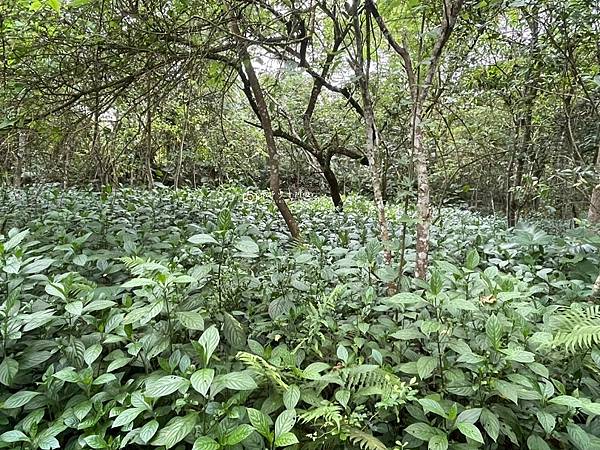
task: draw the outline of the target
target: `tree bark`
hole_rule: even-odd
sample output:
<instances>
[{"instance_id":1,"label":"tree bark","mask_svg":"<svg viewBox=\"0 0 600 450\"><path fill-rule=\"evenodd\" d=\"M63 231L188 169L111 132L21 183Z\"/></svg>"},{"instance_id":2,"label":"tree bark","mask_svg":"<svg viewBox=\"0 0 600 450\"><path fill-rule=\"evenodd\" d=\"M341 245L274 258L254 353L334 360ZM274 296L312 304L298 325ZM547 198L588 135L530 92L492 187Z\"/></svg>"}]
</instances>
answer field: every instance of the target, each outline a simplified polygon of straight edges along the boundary
<instances>
[{"instance_id":1,"label":"tree bark","mask_svg":"<svg viewBox=\"0 0 600 450\"><path fill-rule=\"evenodd\" d=\"M600 182L597 182L592 191L588 213L588 221L592 224L596 224L600 223ZM595 165L595 169L596 175L600 175L600 146L599 146L596 158Z\"/></svg>"},{"instance_id":2,"label":"tree bark","mask_svg":"<svg viewBox=\"0 0 600 450\"><path fill-rule=\"evenodd\" d=\"M318 159L319 164L323 173L324 177L328 184L332 201L336 209L341 210L343 207L343 202L340 191L339 183L335 174L331 168L331 155L327 155L323 158Z\"/></svg>"},{"instance_id":3,"label":"tree bark","mask_svg":"<svg viewBox=\"0 0 600 450\"><path fill-rule=\"evenodd\" d=\"M22 184L23 161L26 149L27 144L25 131L19 129L17 140L18 138L18 143L15 155L15 168L13 180L13 184L15 188L21 188Z\"/></svg>"},{"instance_id":4,"label":"tree bark","mask_svg":"<svg viewBox=\"0 0 600 450\"><path fill-rule=\"evenodd\" d=\"M267 105L260 83L253 66L248 49L248 44L242 37L236 18L231 21L231 28L236 38L238 46L238 52L256 104L268 151L269 184L274 202L283 218L292 237L297 240L300 236L300 231L298 225L281 192L279 166L279 157L271 120Z\"/></svg>"},{"instance_id":5,"label":"tree bark","mask_svg":"<svg viewBox=\"0 0 600 450\"><path fill-rule=\"evenodd\" d=\"M421 106L418 101L413 108L413 156L418 187L417 204L417 214L418 220L417 224L416 255L415 277L421 279L425 279L427 275L429 247L429 237L431 220L430 192L428 166L428 152L424 145L424 136L422 120L422 111Z\"/></svg>"},{"instance_id":6,"label":"tree bark","mask_svg":"<svg viewBox=\"0 0 600 450\"><path fill-rule=\"evenodd\" d=\"M382 175L382 169L379 154L379 137L376 125L373 103L369 89L369 70L368 63L370 56L370 47L367 42L366 48L367 54L367 65L366 69L363 55L365 48L362 37L362 31L358 15L354 16L354 28L356 48L355 47L356 54L354 63L353 63L355 74L358 80L362 101L362 108L364 113L365 129L365 152L368 159L374 200L377 211L380 234L381 241L385 244L390 241L389 231L389 227L386 216L381 185ZM384 251L384 259L387 265L391 263L392 256L390 250L386 248ZM370 33L369 29L366 33Z\"/></svg>"}]
</instances>

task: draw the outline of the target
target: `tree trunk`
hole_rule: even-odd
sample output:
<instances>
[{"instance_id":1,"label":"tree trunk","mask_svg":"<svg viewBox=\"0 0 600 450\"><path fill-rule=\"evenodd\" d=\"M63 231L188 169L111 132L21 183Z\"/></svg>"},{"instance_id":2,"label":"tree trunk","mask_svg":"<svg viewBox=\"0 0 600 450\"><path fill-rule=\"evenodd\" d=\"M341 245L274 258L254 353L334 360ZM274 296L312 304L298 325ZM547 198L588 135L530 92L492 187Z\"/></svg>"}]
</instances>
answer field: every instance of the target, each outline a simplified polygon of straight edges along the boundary
<instances>
[{"instance_id":1,"label":"tree trunk","mask_svg":"<svg viewBox=\"0 0 600 450\"><path fill-rule=\"evenodd\" d=\"M422 122L422 111L420 103L417 101L413 108L413 155L418 187L417 194L416 258L415 277L421 279L425 279L427 275L429 247L429 237L431 221L430 193L428 167L428 155L424 143L424 134Z\"/></svg>"},{"instance_id":2,"label":"tree trunk","mask_svg":"<svg viewBox=\"0 0 600 450\"><path fill-rule=\"evenodd\" d=\"M178 190L180 182L181 170L182 166L183 154L188 125L189 111L189 99L185 106L184 117L182 133L177 158L175 171L174 178L174 186L175 190Z\"/></svg>"},{"instance_id":3,"label":"tree trunk","mask_svg":"<svg viewBox=\"0 0 600 450\"><path fill-rule=\"evenodd\" d=\"M323 173L324 177L328 184L329 189L331 198L334 205L337 210L343 210L343 202L340 191L339 183L335 174L331 168L330 161L331 163L331 155L327 155L323 158L317 159Z\"/></svg>"},{"instance_id":4,"label":"tree trunk","mask_svg":"<svg viewBox=\"0 0 600 450\"><path fill-rule=\"evenodd\" d=\"M592 224L596 224L600 223L600 182L597 182L592 191L588 213L588 221ZM597 176L600 175L600 146L599 146L595 164L595 172Z\"/></svg>"},{"instance_id":5,"label":"tree trunk","mask_svg":"<svg viewBox=\"0 0 600 450\"><path fill-rule=\"evenodd\" d=\"M239 54L254 97L266 142L268 152L269 184L274 202L283 218L292 237L297 240L300 236L300 231L298 225L281 192L281 187L279 168L279 158L271 120L266 101L258 78L255 72L248 50L246 41L240 38L241 33L235 17L231 23L232 30L236 37L237 41Z\"/></svg>"},{"instance_id":6,"label":"tree trunk","mask_svg":"<svg viewBox=\"0 0 600 450\"><path fill-rule=\"evenodd\" d=\"M15 169L14 173L13 184L15 188L20 188L22 185L23 159L25 154L27 142L26 141L26 135L23 130L19 130L18 135L18 143L15 155Z\"/></svg>"},{"instance_id":7,"label":"tree trunk","mask_svg":"<svg viewBox=\"0 0 600 450\"><path fill-rule=\"evenodd\" d=\"M366 44L367 65L366 69L363 55L365 48L362 37L362 31L358 15L354 16L354 28L356 47L356 58L353 64L356 77L357 77L362 99L365 125L365 152L368 159L374 200L377 211L380 234L380 238L384 245L390 240L389 232L389 228L386 216L382 190L381 186L382 176L382 170L379 152L379 137L374 114L373 103L369 89L369 74L370 46L368 40ZM386 248L384 251L384 259L386 264L390 264L392 257L390 250ZM369 15L367 15L367 23L369 26ZM367 25L367 34L371 31Z\"/></svg>"},{"instance_id":8,"label":"tree trunk","mask_svg":"<svg viewBox=\"0 0 600 450\"><path fill-rule=\"evenodd\" d=\"M145 167L146 181L148 189L152 189L154 182L152 171L153 150L152 149L152 108L150 92L148 92L147 108L146 113L146 117L145 156ZM150 85L150 81L148 79L148 86Z\"/></svg>"}]
</instances>

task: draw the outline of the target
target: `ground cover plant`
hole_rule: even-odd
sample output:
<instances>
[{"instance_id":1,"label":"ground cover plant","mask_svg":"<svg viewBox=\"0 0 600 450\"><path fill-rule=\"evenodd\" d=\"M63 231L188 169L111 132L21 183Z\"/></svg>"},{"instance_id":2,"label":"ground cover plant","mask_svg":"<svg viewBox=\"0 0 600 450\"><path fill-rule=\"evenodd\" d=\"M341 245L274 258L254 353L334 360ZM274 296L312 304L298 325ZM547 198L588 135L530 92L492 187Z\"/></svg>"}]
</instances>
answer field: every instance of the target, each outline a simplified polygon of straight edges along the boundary
<instances>
[{"instance_id":1,"label":"ground cover plant","mask_svg":"<svg viewBox=\"0 0 600 450\"><path fill-rule=\"evenodd\" d=\"M301 241L293 241L265 192L232 187L210 190L61 190L47 187L3 191L0 261L2 359L0 365L0 447L19 449L276 449L470 449L585 449L600 448L600 308L588 301L598 266L600 238L582 228L556 230L557 223L534 222L509 230L502 221L458 208L446 211L432 229L432 270L428 281L414 279L415 244L407 238L404 270L386 265L371 201L358 197L347 197L344 213L337 211L322 197L294 202L294 211L307 236ZM388 204L387 211L394 230L415 226L401 205Z\"/></svg>"}]
</instances>

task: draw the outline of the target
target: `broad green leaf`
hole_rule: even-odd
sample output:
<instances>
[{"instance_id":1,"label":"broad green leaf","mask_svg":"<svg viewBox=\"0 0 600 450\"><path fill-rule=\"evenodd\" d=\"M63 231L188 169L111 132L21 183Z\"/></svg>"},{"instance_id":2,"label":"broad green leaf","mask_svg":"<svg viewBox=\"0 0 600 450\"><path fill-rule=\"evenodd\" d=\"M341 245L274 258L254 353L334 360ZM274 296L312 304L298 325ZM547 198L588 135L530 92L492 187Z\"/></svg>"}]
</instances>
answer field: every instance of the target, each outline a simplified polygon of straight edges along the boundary
<instances>
[{"instance_id":1,"label":"broad green leaf","mask_svg":"<svg viewBox=\"0 0 600 450\"><path fill-rule=\"evenodd\" d=\"M551 433L554 429L556 425L556 418L552 415L543 411L539 411L535 414L539 422L546 433Z\"/></svg>"},{"instance_id":2,"label":"broad green leaf","mask_svg":"<svg viewBox=\"0 0 600 450\"><path fill-rule=\"evenodd\" d=\"M290 432L286 432L277 437L274 442L275 447L285 447L291 445L296 444L299 442L297 438L294 434Z\"/></svg>"},{"instance_id":3,"label":"broad green leaf","mask_svg":"<svg viewBox=\"0 0 600 450\"><path fill-rule=\"evenodd\" d=\"M153 438L157 431L159 427L159 423L155 420L151 420L144 425L140 430L139 435L140 440L144 443L149 442Z\"/></svg>"},{"instance_id":4,"label":"broad green leaf","mask_svg":"<svg viewBox=\"0 0 600 450\"><path fill-rule=\"evenodd\" d=\"M254 430L253 426L246 424L241 424L226 434L224 442L227 445L233 446L245 440Z\"/></svg>"},{"instance_id":5,"label":"broad green leaf","mask_svg":"<svg viewBox=\"0 0 600 450\"><path fill-rule=\"evenodd\" d=\"M265 437L270 436L270 431L272 423L271 419L267 415L260 411L252 408L247 408L248 415L251 423L258 433Z\"/></svg>"},{"instance_id":6,"label":"broad green leaf","mask_svg":"<svg viewBox=\"0 0 600 450\"><path fill-rule=\"evenodd\" d=\"M462 434L466 437L481 443L484 443L483 437L481 433L477 427L471 423L465 422L457 423L457 427Z\"/></svg>"},{"instance_id":7,"label":"broad green leaf","mask_svg":"<svg viewBox=\"0 0 600 450\"><path fill-rule=\"evenodd\" d=\"M0 383L6 386L11 386L12 382L14 378L17 374L19 369L19 365L17 361L11 358L7 357L2 360L0 364Z\"/></svg>"},{"instance_id":8,"label":"broad green leaf","mask_svg":"<svg viewBox=\"0 0 600 450\"><path fill-rule=\"evenodd\" d=\"M31 400L35 397L41 394L40 392L30 391L21 391L12 395L6 399L2 405L3 408L6 409L18 408L27 404Z\"/></svg>"},{"instance_id":9,"label":"broad green leaf","mask_svg":"<svg viewBox=\"0 0 600 450\"><path fill-rule=\"evenodd\" d=\"M448 440L446 436L441 434L440 435L436 435L431 438L428 443L428 450L447 450L448 448Z\"/></svg>"},{"instance_id":10,"label":"broad green leaf","mask_svg":"<svg viewBox=\"0 0 600 450\"><path fill-rule=\"evenodd\" d=\"M217 450L221 448L221 446L215 440L211 438L206 436L202 436L197 439L194 443L192 450Z\"/></svg>"},{"instance_id":11,"label":"broad green leaf","mask_svg":"<svg viewBox=\"0 0 600 450\"><path fill-rule=\"evenodd\" d=\"M112 428L119 427L127 425L136 419L145 409L141 408L130 408L125 410L118 415L113 422L111 426Z\"/></svg>"},{"instance_id":12,"label":"broad green leaf","mask_svg":"<svg viewBox=\"0 0 600 450\"><path fill-rule=\"evenodd\" d=\"M176 417L170 420L165 427L160 430L155 439L150 443L155 446L164 446L168 449L174 446L191 433L195 426L197 421L197 413L191 413L183 417Z\"/></svg>"},{"instance_id":13,"label":"broad green leaf","mask_svg":"<svg viewBox=\"0 0 600 450\"><path fill-rule=\"evenodd\" d=\"M406 427L404 431L420 440L428 442L433 436L440 435L444 434L439 430L429 425L424 423L416 423L410 425Z\"/></svg>"},{"instance_id":14,"label":"broad green leaf","mask_svg":"<svg viewBox=\"0 0 600 450\"><path fill-rule=\"evenodd\" d=\"M296 414L294 410L286 410L280 413L275 422L275 439L276 439L283 434L291 431L296 421Z\"/></svg>"},{"instance_id":15,"label":"broad green leaf","mask_svg":"<svg viewBox=\"0 0 600 450\"><path fill-rule=\"evenodd\" d=\"M4 433L0 435L0 441L7 443L22 442L30 442L30 439L22 431L18 430L13 430Z\"/></svg>"},{"instance_id":16,"label":"broad green leaf","mask_svg":"<svg viewBox=\"0 0 600 450\"><path fill-rule=\"evenodd\" d=\"M294 385L290 385L283 395L283 401L286 408L291 410L295 408L298 403L301 394L298 386Z\"/></svg>"},{"instance_id":17,"label":"broad green leaf","mask_svg":"<svg viewBox=\"0 0 600 450\"><path fill-rule=\"evenodd\" d=\"M177 320L186 328L192 330L204 330L204 319L201 313L194 312L177 312L176 315Z\"/></svg>"},{"instance_id":18,"label":"broad green leaf","mask_svg":"<svg viewBox=\"0 0 600 450\"><path fill-rule=\"evenodd\" d=\"M193 373L190 379L193 388L201 394L206 397L207 393L214 378L215 373L214 369L201 369Z\"/></svg>"},{"instance_id":19,"label":"broad green leaf","mask_svg":"<svg viewBox=\"0 0 600 450\"><path fill-rule=\"evenodd\" d=\"M218 241L208 234L204 234L200 233L202 234L197 234L192 236L188 239L188 243L189 242L196 245L203 244L218 244Z\"/></svg>"},{"instance_id":20,"label":"broad green leaf","mask_svg":"<svg viewBox=\"0 0 600 450\"><path fill-rule=\"evenodd\" d=\"M155 380L150 381L146 383L146 389L144 394L148 397L155 398L166 396L180 390L184 391L189 387L190 381L181 377L173 375L167 375Z\"/></svg>"},{"instance_id":21,"label":"broad green leaf","mask_svg":"<svg viewBox=\"0 0 600 450\"><path fill-rule=\"evenodd\" d=\"M214 325L205 330L198 341L204 350L203 361L204 364L207 365L211 357L218 345L220 340L218 331Z\"/></svg>"},{"instance_id":22,"label":"broad green leaf","mask_svg":"<svg viewBox=\"0 0 600 450\"><path fill-rule=\"evenodd\" d=\"M84 355L84 360L88 366L91 366L95 360L99 357L102 352L102 346L99 344L94 344L85 350Z\"/></svg>"}]
</instances>

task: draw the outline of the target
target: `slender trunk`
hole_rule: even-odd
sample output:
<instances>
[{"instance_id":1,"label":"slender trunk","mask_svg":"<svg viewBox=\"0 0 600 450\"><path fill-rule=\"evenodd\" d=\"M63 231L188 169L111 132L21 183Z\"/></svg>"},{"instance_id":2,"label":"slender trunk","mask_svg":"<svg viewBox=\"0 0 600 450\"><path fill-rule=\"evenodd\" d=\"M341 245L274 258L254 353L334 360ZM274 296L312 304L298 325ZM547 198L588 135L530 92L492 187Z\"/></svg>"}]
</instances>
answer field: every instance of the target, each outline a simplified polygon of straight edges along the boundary
<instances>
[{"instance_id":1,"label":"slender trunk","mask_svg":"<svg viewBox=\"0 0 600 450\"><path fill-rule=\"evenodd\" d=\"M596 181L597 184L593 188L590 201L588 212L588 221L592 224L596 224L600 223L600 181ZM599 146L595 164L595 171L597 176L600 175L600 146Z\"/></svg>"},{"instance_id":2,"label":"slender trunk","mask_svg":"<svg viewBox=\"0 0 600 450\"><path fill-rule=\"evenodd\" d=\"M26 148L26 135L23 130L19 130L18 135L18 143L15 155L15 168L13 182L14 187L20 188L22 185L23 159L25 154Z\"/></svg>"},{"instance_id":3,"label":"slender trunk","mask_svg":"<svg viewBox=\"0 0 600 450\"><path fill-rule=\"evenodd\" d=\"M359 18L356 14L354 18L354 29L356 45L356 59L353 64L356 77L357 77L362 99L365 125L365 135L366 139L365 152L368 159L374 200L377 211L380 234L381 241L385 244L390 240L388 223L385 212L385 208L381 184L382 176L382 170L379 152L379 137L376 125L373 103L369 89L369 69L368 65L370 58L370 46L368 41L366 42L367 64L366 69L363 54L365 50L363 43L362 32ZM384 251L384 259L386 264L390 264L392 257L391 252L387 247ZM366 31L370 34L370 28ZM366 18L370 18L369 13Z\"/></svg>"},{"instance_id":4,"label":"slender trunk","mask_svg":"<svg viewBox=\"0 0 600 450\"><path fill-rule=\"evenodd\" d=\"M343 201L341 196L340 191L339 183L335 174L331 168L330 161L331 163L331 156L327 154L324 158L320 158L317 160L320 166L323 173L324 177L328 184L329 189L331 198L334 205L337 210L342 210L343 206Z\"/></svg>"},{"instance_id":5,"label":"slender trunk","mask_svg":"<svg viewBox=\"0 0 600 450\"><path fill-rule=\"evenodd\" d=\"M428 161L428 155L424 143L424 133L422 121L422 112L420 103L418 101L414 104L413 111L413 155L418 187L417 196L417 213L416 256L415 277L421 279L425 279L427 275L429 246L429 237L431 221L430 190L429 184Z\"/></svg>"},{"instance_id":6,"label":"slender trunk","mask_svg":"<svg viewBox=\"0 0 600 450\"><path fill-rule=\"evenodd\" d=\"M151 96L149 91L148 94L146 117L145 156L145 164L146 180L148 188L152 189L154 182L152 171L153 150L152 149L152 111ZM150 81L148 78L148 85L150 85Z\"/></svg>"},{"instance_id":7,"label":"slender trunk","mask_svg":"<svg viewBox=\"0 0 600 450\"><path fill-rule=\"evenodd\" d=\"M258 109L258 113L265 138L268 153L269 183L270 188L274 202L283 218L292 237L297 240L300 236L300 231L298 225L281 192L281 187L279 167L279 158L271 120L266 101L258 78L255 72L248 50L246 41L239 37L241 33L235 17L231 23L233 33L237 36L238 49L241 60L249 82L254 100Z\"/></svg>"},{"instance_id":8,"label":"slender trunk","mask_svg":"<svg viewBox=\"0 0 600 450\"><path fill-rule=\"evenodd\" d=\"M178 153L174 178L174 186L175 190L178 190L180 181L182 163L183 157L183 153L187 131L189 114L189 104L186 102L184 114L184 119L181 140Z\"/></svg>"}]
</instances>

